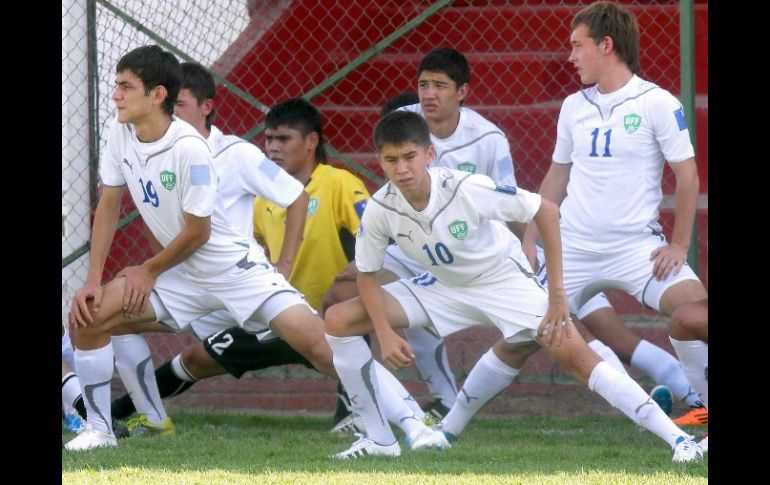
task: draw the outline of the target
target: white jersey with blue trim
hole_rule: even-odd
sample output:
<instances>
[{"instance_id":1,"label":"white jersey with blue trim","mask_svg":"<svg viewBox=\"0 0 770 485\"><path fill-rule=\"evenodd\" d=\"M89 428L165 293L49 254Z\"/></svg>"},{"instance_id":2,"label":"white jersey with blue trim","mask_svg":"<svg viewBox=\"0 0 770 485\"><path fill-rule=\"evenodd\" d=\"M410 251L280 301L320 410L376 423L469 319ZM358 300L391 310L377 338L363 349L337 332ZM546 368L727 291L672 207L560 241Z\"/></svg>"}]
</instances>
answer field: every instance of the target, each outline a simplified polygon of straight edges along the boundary
<instances>
[{"instance_id":1,"label":"white jersey with blue trim","mask_svg":"<svg viewBox=\"0 0 770 485\"><path fill-rule=\"evenodd\" d=\"M180 264L181 268L193 274L204 276L218 274L230 268L246 256L250 245L249 240L236 232L228 225L217 191L216 173L207 143L192 126L173 116L172 121L164 135L156 142L144 143L137 138L132 124L115 122L110 132L107 146L100 165L100 176L103 184L109 186L127 185L134 202L148 228L164 248L180 233L185 223L185 212L200 217L211 216L211 234L208 241Z\"/></svg>"},{"instance_id":2,"label":"white jersey with blue trim","mask_svg":"<svg viewBox=\"0 0 770 485\"><path fill-rule=\"evenodd\" d=\"M529 222L540 208L541 196L512 186L497 184L485 175L468 173L441 167L430 167L429 172L431 183L431 192L427 208L416 212L393 183L388 183L373 195L364 213L356 242L356 264L359 271L372 272L379 270L382 266L389 239L393 239L407 255L445 284L459 286L477 279L486 272L496 267L502 259L520 250L520 245L514 243L515 237L499 220Z\"/></svg>"},{"instance_id":3,"label":"white jersey with blue trim","mask_svg":"<svg viewBox=\"0 0 770 485\"><path fill-rule=\"evenodd\" d=\"M611 252L627 247L661 230L658 220L662 195L661 184L664 162L677 163L695 156L681 103L667 91L634 75L623 88L608 94L601 94L595 86L570 95L562 105L557 127L557 140L552 159L557 164L572 164L566 196L560 207L563 243L595 252Z\"/></svg>"},{"instance_id":4,"label":"white jersey with blue trim","mask_svg":"<svg viewBox=\"0 0 770 485\"><path fill-rule=\"evenodd\" d=\"M500 128L470 108L461 107L458 125L454 132L449 136L443 139L430 134L431 141L436 151L436 158L431 166L444 167L467 172L487 175L498 183L507 185L516 186L516 182L510 148L507 138ZM399 108L400 109L417 113L424 117L420 103Z\"/></svg>"},{"instance_id":5,"label":"white jersey with blue trim","mask_svg":"<svg viewBox=\"0 0 770 485\"><path fill-rule=\"evenodd\" d=\"M264 197L283 209L296 200L304 189L302 184L265 156L263 152L256 146L239 137L232 135L224 135L216 126L212 126L207 141L211 150L218 179L218 191L229 225L248 240L253 236L253 214L255 197Z\"/></svg>"}]
</instances>

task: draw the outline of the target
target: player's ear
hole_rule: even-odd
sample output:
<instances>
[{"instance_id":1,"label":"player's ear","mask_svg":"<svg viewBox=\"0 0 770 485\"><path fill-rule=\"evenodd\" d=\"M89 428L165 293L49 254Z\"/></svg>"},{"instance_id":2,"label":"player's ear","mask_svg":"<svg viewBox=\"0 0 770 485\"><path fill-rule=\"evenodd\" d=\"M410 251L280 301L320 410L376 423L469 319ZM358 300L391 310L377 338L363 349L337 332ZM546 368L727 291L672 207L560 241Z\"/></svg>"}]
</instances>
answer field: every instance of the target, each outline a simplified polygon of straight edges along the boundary
<instances>
[{"instance_id":1,"label":"player's ear","mask_svg":"<svg viewBox=\"0 0 770 485\"><path fill-rule=\"evenodd\" d=\"M202 112L204 116L207 116L213 111L214 107L214 101L211 99L205 99L201 104Z\"/></svg>"},{"instance_id":2,"label":"player's ear","mask_svg":"<svg viewBox=\"0 0 770 485\"><path fill-rule=\"evenodd\" d=\"M311 150L315 150L318 145L319 141L319 136L317 132L313 131L308 134L305 138L304 142L305 142L307 148Z\"/></svg>"},{"instance_id":3,"label":"player's ear","mask_svg":"<svg viewBox=\"0 0 770 485\"><path fill-rule=\"evenodd\" d=\"M153 104L160 105L163 103L168 96L168 92L165 86L159 85L151 90L150 95L152 98Z\"/></svg>"},{"instance_id":4,"label":"player's ear","mask_svg":"<svg viewBox=\"0 0 770 485\"><path fill-rule=\"evenodd\" d=\"M463 85L458 88L457 97L458 97L458 101L461 103L466 99L470 91L470 87L468 83L464 83Z\"/></svg>"}]
</instances>

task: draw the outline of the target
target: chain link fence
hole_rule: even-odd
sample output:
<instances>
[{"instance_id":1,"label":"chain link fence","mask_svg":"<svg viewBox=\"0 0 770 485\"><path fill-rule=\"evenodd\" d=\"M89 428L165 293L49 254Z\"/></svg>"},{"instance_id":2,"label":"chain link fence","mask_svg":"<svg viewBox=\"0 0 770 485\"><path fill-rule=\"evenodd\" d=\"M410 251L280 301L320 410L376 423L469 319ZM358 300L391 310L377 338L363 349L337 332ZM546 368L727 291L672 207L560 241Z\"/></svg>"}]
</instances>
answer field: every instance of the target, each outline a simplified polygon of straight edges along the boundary
<instances>
[{"instance_id":1,"label":"chain link fence","mask_svg":"<svg viewBox=\"0 0 770 485\"><path fill-rule=\"evenodd\" d=\"M73 293L82 285L87 271L91 216L97 197L98 152L104 148L106 131L115 116L111 96L115 66L122 55L137 46L155 43L173 51L181 60L193 60L211 69L218 81L216 123L224 132L240 135L263 147L262 125L268 106L291 97L308 97L322 112L332 162L358 173L373 191L383 183L370 139L382 105L392 96L405 91L416 91L417 67L423 55L436 46L453 46L465 54L471 65L471 89L466 104L499 125L509 138L519 186L536 191L550 163L559 108L565 96L579 89L579 80L567 61L571 17L588 2L569 0L438 0L434 1L302 0L219 0L215 2L188 0L64 0L62 14L62 309L63 319ZM641 0L628 3L640 22L642 75L676 94L680 93L679 2ZM122 224L111 250L104 277L106 282L124 265L141 263L150 251L126 191ZM696 4L696 87L699 108L697 120L687 120L697 129L699 166L707 167L707 53L697 40L706 34L707 4ZM702 167L698 246L701 277L707 282L707 171ZM166 335L149 338L159 361L175 355L189 336ZM611 298L625 319L650 320L657 318L630 298L612 292ZM673 176L667 168L663 183L668 206L672 206ZM672 210L663 210L663 220L670 235Z\"/></svg>"}]
</instances>

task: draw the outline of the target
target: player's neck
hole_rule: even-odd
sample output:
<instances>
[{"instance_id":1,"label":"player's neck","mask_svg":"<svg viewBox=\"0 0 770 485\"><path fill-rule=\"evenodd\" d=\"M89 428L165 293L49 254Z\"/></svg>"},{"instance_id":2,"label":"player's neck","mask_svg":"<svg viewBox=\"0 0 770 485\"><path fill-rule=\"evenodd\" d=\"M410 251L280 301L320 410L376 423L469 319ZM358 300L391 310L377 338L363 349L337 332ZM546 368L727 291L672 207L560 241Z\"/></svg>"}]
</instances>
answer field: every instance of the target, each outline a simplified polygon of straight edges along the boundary
<instances>
[{"instance_id":1,"label":"player's neck","mask_svg":"<svg viewBox=\"0 0 770 485\"><path fill-rule=\"evenodd\" d=\"M314 157L311 161L307 162L303 168L299 171L293 174L292 175L301 183L305 186L309 183L312 174L318 165L318 163Z\"/></svg>"},{"instance_id":2,"label":"player's neck","mask_svg":"<svg viewBox=\"0 0 770 485\"><path fill-rule=\"evenodd\" d=\"M452 135L455 131L459 123L460 115L459 108L448 118L441 120L430 120L426 118L427 123L431 134L440 139L446 138Z\"/></svg>"},{"instance_id":3,"label":"player's neck","mask_svg":"<svg viewBox=\"0 0 770 485\"><path fill-rule=\"evenodd\" d=\"M600 78L597 87L600 94L608 94L616 91L624 87L632 79L633 74L629 68L623 64L619 64L619 65L606 71Z\"/></svg>"},{"instance_id":4,"label":"player's neck","mask_svg":"<svg viewBox=\"0 0 770 485\"><path fill-rule=\"evenodd\" d=\"M136 120L132 123L136 131L136 135L139 140L144 143L151 143L160 140L166 133L173 119L168 115L164 113L157 113L157 114L149 116Z\"/></svg>"},{"instance_id":5,"label":"player's neck","mask_svg":"<svg viewBox=\"0 0 770 485\"><path fill-rule=\"evenodd\" d=\"M408 190L402 190L402 194L407 201L415 211L423 211L428 205L430 200L431 188L431 180L429 174L428 173L418 187L416 186Z\"/></svg>"}]
</instances>

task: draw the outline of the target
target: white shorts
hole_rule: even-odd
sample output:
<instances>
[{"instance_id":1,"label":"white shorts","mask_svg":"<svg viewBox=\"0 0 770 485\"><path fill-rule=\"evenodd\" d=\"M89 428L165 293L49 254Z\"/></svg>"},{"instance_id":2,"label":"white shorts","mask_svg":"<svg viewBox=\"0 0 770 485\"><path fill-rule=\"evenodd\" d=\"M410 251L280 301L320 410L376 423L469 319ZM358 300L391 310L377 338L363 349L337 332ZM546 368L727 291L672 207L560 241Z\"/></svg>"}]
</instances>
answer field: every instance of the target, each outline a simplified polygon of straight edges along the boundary
<instances>
[{"instance_id":1,"label":"white shorts","mask_svg":"<svg viewBox=\"0 0 770 485\"><path fill-rule=\"evenodd\" d=\"M285 309L291 306L299 304L307 305L301 295L272 266L250 262L256 259L253 247L248 256L229 270L219 275L204 278L187 273L176 266L161 274L156 281L155 287L150 297L157 319L176 330L185 330L192 322L219 310L226 310L232 320L224 327L217 327L217 329L226 328L237 325L252 333L268 328L269 322ZM212 325L224 325L228 322L224 315L211 317Z\"/></svg>"},{"instance_id":2,"label":"white shorts","mask_svg":"<svg viewBox=\"0 0 770 485\"><path fill-rule=\"evenodd\" d=\"M386 252L383 264L383 268L392 272L400 278L411 278L427 271L422 267L418 263L406 255L397 244L391 244L386 250Z\"/></svg>"},{"instance_id":3,"label":"white shorts","mask_svg":"<svg viewBox=\"0 0 770 485\"><path fill-rule=\"evenodd\" d=\"M433 326L438 334L443 337L468 327L486 323L490 323L500 329L505 339L510 342L533 340L548 307L547 292L538 282L533 273L509 256L492 272L485 274L481 284L476 279L475 284L455 287L443 284L428 272L409 279L404 279L385 285L384 289L400 302L406 313L410 328L415 327Z\"/></svg>"},{"instance_id":4,"label":"white shorts","mask_svg":"<svg viewBox=\"0 0 770 485\"><path fill-rule=\"evenodd\" d=\"M613 308L607 297L602 291L591 298L575 312L576 317L581 320L592 313L602 308ZM540 265L537 275L540 285L547 286L547 270L545 262L544 252L542 247L538 245L536 247L538 261Z\"/></svg>"},{"instance_id":5,"label":"white shorts","mask_svg":"<svg viewBox=\"0 0 770 485\"><path fill-rule=\"evenodd\" d=\"M660 301L663 294L668 288L682 281L699 279L685 262L677 275L670 274L665 280L659 281L652 276L654 260L650 260L650 255L656 249L668 244L662 235L650 235L637 245L612 253L595 253L585 251L579 248L563 245L564 275L564 283L572 311L581 307L599 292L609 289L617 289L627 292L648 308L660 311Z\"/></svg>"}]
</instances>

